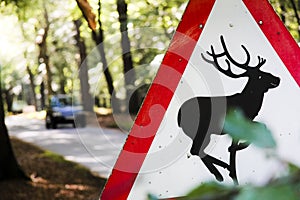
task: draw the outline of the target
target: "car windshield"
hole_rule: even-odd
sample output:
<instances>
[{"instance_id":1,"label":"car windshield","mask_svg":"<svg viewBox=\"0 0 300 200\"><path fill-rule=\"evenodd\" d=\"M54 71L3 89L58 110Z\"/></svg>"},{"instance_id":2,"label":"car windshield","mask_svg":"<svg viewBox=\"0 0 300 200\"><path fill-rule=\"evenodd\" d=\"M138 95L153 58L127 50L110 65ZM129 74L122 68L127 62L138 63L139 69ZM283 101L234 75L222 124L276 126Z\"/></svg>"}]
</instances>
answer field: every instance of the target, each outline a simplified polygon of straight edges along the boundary
<instances>
[{"instance_id":1,"label":"car windshield","mask_svg":"<svg viewBox=\"0 0 300 200\"><path fill-rule=\"evenodd\" d=\"M67 96L63 96L65 97L53 97L51 100L51 105L53 106L57 106L61 107L66 106L72 106L72 98Z\"/></svg>"},{"instance_id":2,"label":"car windshield","mask_svg":"<svg viewBox=\"0 0 300 200\"><path fill-rule=\"evenodd\" d=\"M59 98L59 104L62 106L68 106L72 105L72 99L69 97L65 97L63 98Z\"/></svg>"}]
</instances>

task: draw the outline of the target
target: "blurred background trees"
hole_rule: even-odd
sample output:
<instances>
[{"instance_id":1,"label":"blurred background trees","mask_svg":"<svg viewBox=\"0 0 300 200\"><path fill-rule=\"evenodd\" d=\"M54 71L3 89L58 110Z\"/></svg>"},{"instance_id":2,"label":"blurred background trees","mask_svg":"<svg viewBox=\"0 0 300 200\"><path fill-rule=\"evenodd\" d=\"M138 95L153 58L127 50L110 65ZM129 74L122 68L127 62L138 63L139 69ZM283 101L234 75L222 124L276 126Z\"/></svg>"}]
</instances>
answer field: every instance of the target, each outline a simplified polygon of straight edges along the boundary
<instances>
[{"instance_id":1,"label":"blurred background trees","mask_svg":"<svg viewBox=\"0 0 300 200\"><path fill-rule=\"evenodd\" d=\"M134 0L130 1L122 0L75 0L60 1L56 0L0 0L0 42L1 46L0 55L1 88L0 109L0 144L2 148L0 158L8 158L0 163L12 162L10 168L15 170L12 174L23 176L11 154L7 131L4 121L4 112L18 111L17 107L24 104L33 105L37 111L45 108L48 98L53 94L71 94L76 98L80 98L86 111L93 111L94 107L112 107L111 99L116 99L113 108L114 112L126 112L137 113L140 105L154 76L165 51L180 20L188 0ZM300 40L299 0L271 0L270 2L297 42ZM6 172L0 168L0 175ZM6 152L8 156L4 156Z\"/></svg>"},{"instance_id":2,"label":"blurred background trees","mask_svg":"<svg viewBox=\"0 0 300 200\"><path fill-rule=\"evenodd\" d=\"M23 101L30 105L34 105L37 110L43 109L49 96L56 93L71 93L82 100L85 110L92 111L94 105L107 107L111 106L111 97L118 99L118 104L114 109L119 112L128 110L127 105L130 100L132 106L131 113L136 113L140 104L155 73L159 63L179 22L187 2L183 0L166 1L162 0L135 0L131 1L121 0L109 0L105 1L97 0L70 0L62 2L57 0L31 1L2 0L0 5L1 15L0 23L2 28L0 32L2 49L0 57L1 68L3 76L2 85L2 92L7 110L11 112L14 102ZM272 5L294 37L298 42L300 37L299 0L271 0Z\"/></svg>"}]
</instances>

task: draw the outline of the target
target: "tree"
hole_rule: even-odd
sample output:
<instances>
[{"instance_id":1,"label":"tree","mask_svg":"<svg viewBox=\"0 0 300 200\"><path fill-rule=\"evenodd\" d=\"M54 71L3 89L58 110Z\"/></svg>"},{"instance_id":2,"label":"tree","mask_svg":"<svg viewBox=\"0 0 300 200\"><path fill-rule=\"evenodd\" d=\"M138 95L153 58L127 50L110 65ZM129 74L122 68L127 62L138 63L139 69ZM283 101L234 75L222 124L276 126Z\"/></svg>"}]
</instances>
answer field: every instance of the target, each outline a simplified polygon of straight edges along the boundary
<instances>
[{"instance_id":1,"label":"tree","mask_svg":"<svg viewBox=\"0 0 300 200\"><path fill-rule=\"evenodd\" d=\"M298 25L298 30L297 28L298 34L298 38L300 38L300 18L298 13L298 9L296 3L296 1L294 0L290 0L290 4L291 3L295 18ZM300 5L300 1L298 1L298 6Z\"/></svg>"},{"instance_id":2,"label":"tree","mask_svg":"<svg viewBox=\"0 0 300 200\"><path fill-rule=\"evenodd\" d=\"M101 10L101 1L99 0L98 3L98 26L99 24L98 34L97 32L96 15L92 12L92 8L87 1L88 0L76 0L77 4L81 11L84 17L88 23L90 29L91 29L92 33L92 37L97 46L97 49L99 52L103 66L104 73L108 88L109 93L112 97L113 95L114 88L113 84L113 80L111 75L108 69L106 57L104 49L104 43L103 45L104 36L102 27L102 23L100 18Z\"/></svg>"},{"instance_id":3,"label":"tree","mask_svg":"<svg viewBox=\"0 0 300 200\"><path fill-rule=\"evenodd\" d=\"M34 81L34 75L28 63L26 65L26 69L29 76L30 83L31 95L30 95L33 100L33 103L36 110L38 110L38 106L36 97L35 86L36 88ZM25 53L24 57L25 55L25 59L27 57Z\"/></svg>"},{"instance_id":4,"label":"tree","mask_svg":"<svg viewBox=\"0 0 300 200\"><path fill-rule=\"evenodd\" d=\"M128 108L130 113L135 114L137 113L139 109L138 100L138 94L137 92L133 92L129 98L128 93L130 90L129 88L133 86L136 79L136 75L135 70L133 67L132 55L131 54L130 47L131 47L129 38L128 34L127 21L128 18L127 13L127 3L123 0L117 0L117 9L119 16L120 27L121 37L122 59L123 59L123 70L125 82L126 94L126 99L130 99L130 101L125 101L130 103L129 104Z\"/></svg>"},{"instance_id":5,"label":"tree","mask_svg":"<svg viewBox=\"0 0 300 200\"><path fill-rule=\"evenodd\" d=\"M23 171L19 165L15 157L9 137L8 130L5 123L5 114L3 101L2 94L3 90L2 85L3 80L2 76L3 74L3 65L0 65L0 180L15 179L21 179L30 180ZM30 1L14 2L15 1L6 0L5 3L10 4L17 3L15 4L25 6L26 2L30 4ZM5 63L6 67L4 68L6 68L10 67L8 66L10 61Z\"/></svg>"},{"instance_id":6,"label":"tree","mask_svg":"<svg viewBox=\"0 0 300 200\"><path fill-rule=\"evenodd\" d=\"M271 0L271 3L277 13L280 17L283 22L295 39L295 40L299 42L300 38L300 20L299 13L300 1L298 0L291 0L287 1L283 0Z\"/></svg>"},{"instance_id":7,"label":"tree","mask_svg":"<svg viewBox=\"0 0 300 200\"><path fill-rule=\"evenodd\" d=\"M18 46L18 52L22 52L17 57L15 53L8 53L10 57L14 55L18 58L11 59L13 63L6 67L5 66L6 71L12 71L8 73L10 77L13 71L14 77L13 80L8 82L16 84L9 84L10 86L8 88L8 83L5 79L7 73L3 73L3 79L4 85L2 89L5 94L8 111L11 111L10 107L15 99L14 96L20 97L24 100L30 105L34 105L37 111L38 106L35 89L36 85L34 81L37 77L35 72L38 65L36 63L38 62L37 55L35 48L36 23L32 24L38 20L31 18L38 12L36 8L40 6L35 0L31 1L21 1L5 0L6 4L2 3L1 6L3 17L13 17L17 19L17 20L14 24L13 30L14 34L9 36L14 39L18 43L10 42L10 46ZM18 85L22 85L22 89L20 89L20 94L16 94L14 90ZM14 66L19 66L23 70L18 69L16 70ZM27 80L26 71L28 74L28 78ZM6 29L10 30L11 28L7 27ZM21 76L16 76L21 73ZM31 2L34 5L30 5ZM11 88L11 91L7 90Z\"/></svg>"},{"instance_id":8,"label":"tree","mask_svg":"<svg viewBox=\"0 0 300 200\"><path fill-rule=\"evenodd\" d=\"M47 39L50 25L48 13L45 3L43 3L44 19L45 22L44 27L39 30L37 39L37 43L39 47L39 52L38 61L40 65L44 65L46 70L46 85L48 93L48 95L52 95L53 94L52 83L52 74L49 63L49 58L47 44ZM42 96L45 96L44 91L40 91L42 92ZM43 108L45 103L43 102L42 101Z\"/></svg>"},{"instance_id":9,"label":"tree","mask_svg":"<svg viewBox=\"0 0 300 200\"><path fill-rule=\"evenodd\" d=\"M36 97L35 86L36 88L34 81L35 79L33 71L30 66L29 61L29 55L28 57L29 51L28 53L27 50L24 53L24 57L26 61L26 70L29 76L30 85L31 93L30 98L32 98L33 102L34 105L36 110L38 110L37 98ZM29 40L28 35L27 36L26 32L24 28L22 23L21 25L21 31L24 38L24 39Z\"/></svg>"},{"instance_id":10,"label":"tree","mask_svg":"<svg viewBox=\"0 0 300 200\"><path fill-rule=\"evenodd\" d=\"M25 68L20 64L25 61L23 52L24 48L22 44L23 40L22 35L20 32L18 18L15 16L5 14L1 12L1 26L5 26L6 28L1 30L0 34L2 49L4 50L0 52L1 63L2 67L2 91L4 94L4 100L6 101L6 105L7 111L12 111L13 99L21 93L21 85L23 74L24 76ZM10 8L6 9L10 11Z\"/></svg>"},{"instance_id":11,"label":"tree","mask_svg":"<svg viewBox=\"0 0 300 200\"><path fill-rule=\"evenodd\" d=\"M102 63L103 65L104 73L106 80L108 88L109 94L113 97L114 88L113 84L113 80L108 68L107 60L106 59L106 55L104 49L104 42L103 44L104 39L104 35L101 18L101 8L102 8L101 4L101 0L98 0L98 22L99 28L98 33L97 35L96 31L92 31L92 35L94 40L96 43L98 50L100 54Z\"/></svg>"},{"instance_id":12,"label":"tree","mask_svg":"<svg viewBox=\"0 0 300 200\"><path fill-rule=\"evenodd\" d=\"M81 37L80 33L81 19L80 21L79 19L74 21L76 32L75 38L76 40L76 44L79 50L80 54L80 61L79 65L80 67L79 71L80 87L81 91L82 99L83 106L85 111L93 111L93 107L92 100L91 96L89 92L88 75L87 62L86 58L87 56L86 51L86 47L84 42Z\"/></svg>"},{"instance_id":13,"label":"tree","mask_svg":"<svg viewBox=\"0 0 300 200\"><path fill-rule=\"evenodd\" d=\"M5 118L3 102L2 96L0 96L0 180L15 179L29 179L21 169L17 161L13 152L9 137L7 128L5 122ZM1 84L0 85L0 94L2 94L2 89ZM1 68L0 70L0 83L1 83Z\"/></svg>"}]
</instances>

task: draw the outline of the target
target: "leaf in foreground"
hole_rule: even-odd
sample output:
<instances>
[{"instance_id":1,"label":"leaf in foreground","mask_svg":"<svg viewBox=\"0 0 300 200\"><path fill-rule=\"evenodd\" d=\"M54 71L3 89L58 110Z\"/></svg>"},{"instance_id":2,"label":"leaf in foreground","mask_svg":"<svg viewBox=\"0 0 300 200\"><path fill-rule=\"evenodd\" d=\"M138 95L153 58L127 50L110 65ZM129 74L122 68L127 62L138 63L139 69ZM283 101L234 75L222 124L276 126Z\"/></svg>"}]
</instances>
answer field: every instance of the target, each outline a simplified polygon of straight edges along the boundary
<instances>
[{"instance_id":1,"label":"leaf in foreground","mask_svg":"<svg viewBox=\"0 0 300 200\"><path fill-rule=\"evenodd\" d=\"M192 199L217 199L222 197L223 199L226 198L232 197L237 191L229 186L221 185L217 183L213 182L209 183L206 183L201 185L193 190L184 198L182 198L187 200Z\"/></svg>"},{"instance_id":2,"label":"leaf in foreground","mask_svg":"<svg viewBox=\"0 0 300 200\"><path fill-rule=\"evenodd\" d=\"M250 120L245 117L241 111L235 110L234 111L230 111L226 118L225 122L224 127L225 132L229 134L232 138L240 140L244 140L249 143L256 145L257 147L266 148L274 148L276 145L275 141L269 129L263 123L250 121Z\"/></svg>"},{"instance_id":3,"label":"leaf in foreground","mask_svg":"<svg viewBox=\"0 0 300 200\"><path fill-rule=\"evenodd\" d=\"M260 188L254 188L252 187L248 188L244 188L241 192L235 199L236 200L259 200L257 199L266 200L281 200L285 199L290 200L296 200L298 199L297 195L293 189L288 185L284 186L267 186Z\"/></svg>"}]
</instances>

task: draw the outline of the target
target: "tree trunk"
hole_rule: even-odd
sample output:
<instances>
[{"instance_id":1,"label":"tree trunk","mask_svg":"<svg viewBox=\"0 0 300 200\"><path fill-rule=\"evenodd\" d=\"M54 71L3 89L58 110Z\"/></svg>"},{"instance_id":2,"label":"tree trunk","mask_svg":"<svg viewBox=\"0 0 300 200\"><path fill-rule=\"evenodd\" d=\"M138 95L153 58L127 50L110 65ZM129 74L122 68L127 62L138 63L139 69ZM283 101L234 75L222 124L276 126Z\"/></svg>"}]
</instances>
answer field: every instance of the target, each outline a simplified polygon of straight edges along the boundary
<instances>
[{"instance_id":1,"label":"tree trunk","mask_svg":"<svg viewBox=\"0 0 300 200\"><path fill-rule=\"evenodd\" d=\"M297 8L295 0L290 0L290 1L292 5L293 10L294 12L298 27L297 32L298 30L298 38L300 38L300 19ZM300 1L298 1L298 5L299 3Z\"/></svg>"},{"instance_id":2,"label":"tree trunk","mask_svg":"<svg viewBox=\"0 0 300 200\"><path fill-rule=\"evenodd\" d=\"M138 112L139 106L137 102L138 102L138 98L137 93L129 90L127 89L131 86L133 89L134 87L134 83L136 79L136 74L134 69L133 66L132 56L130 50L130 41L128 36L127 21L127 5L125 1L126 0L117 0L117 9L119 16L120 27L121 37L122 57L123 59L123 71L125 78L125 87L127 88L126 92L127 92L126 96L127 100L130 98L130 101L125 102L129 102L129 112L132 113L136 114ZM129 93L132 93L131 97L128 96Z\"/></svg>"},{"instance_id":3,"label":"tree trunk","mask_svg":"<svg viewBox=\"0 0 300 200\"><path fill-rule=\"evenodd\" d=\"M14 96L11 92L12 88L10 88L8 89L3 91L2 89L2 91L5 95L6 104L7 106L7 110L8 112L12 112L13 96Z\"/></svg>"},{"instance_id":4,"label":"tree trunk","mask_svg":"<svg viewBox=\"0 0 300 200\"><path fill-rule=\"evenodd\" d=\"M5 119L3 101L2 95L0 97L0 180L15 179L29 179L21 169L17 162L17 161L13 152L9 137L7 128L5 124ZM1 73L0 76L0 94L2 94L1 82Z\"/></svg>"},{"instance_id":5,"label":"tree trunk","mask_svg":"<svg viewBox=\"0 0 300 200\"><path fill-rule=\"evenodd\" d=\"M114 88L113 84L113 80L108 68L107 62L105 54L103 40L104 40L102 26L100 17L101 9L101 2L102 1L98 0L98 16L99 30L99 34L97 34L96 29L96 23L95 19L96 17L92 10L91 6L89 5L88 1L84 0L76 0L77 3L84 17L88 23L89 27L92 31L92 37L97 46L97 49L101 57L101 61L103 65L104 73L110 95L113 97Z\"/></svg>"},{"instance_id":6,"label":"tree trunk","mask_svg":"<svg viewBox=\"0 0 300 200\"><path fill-rule=\"evenodd\" d=\"M33 103L35 107L36 112L38 110L38 106L36 94L35 90L34 75L28 63L27 62L26 69L26 70L29 76L30 84L30 90L31 94L29 96L34 99L31 100L31 101L33 100ZM25 30L23 25L20 26L24 39L27 40L28 40L28 35L26 34L26 30ZM24 57L27 61L27 51L25 51L24 53Z\"/></svg>"},{"instance_id":7,"label":"tree trunk","mask_svg":"<svg viewBox=\"0 0 300 200\"><path fill-rule=\"evenodd\" d=\"M84 110L92 112L93 110L93 102L91 94L89 92L90 89L88 81L88 69L86 57L87 57L86 51L86 47L84 42L81 37L80 32L81 21L79 19L74 21L76 32L75 38L76 40L76 44L79 50L80 54L80 64L79 75L82 100Z\"/></svg>"},{"instance_id":8,"label":"tree trunk","mask_svg":"<svg viewBox=\"0 0 300 200\"><path fill-rule=\"evenodd\" d=\"M60 78L59 84L60 86L60 94L66 94L65 87L65 83L66 85L65 79Z\"/></svg>"},{"instance_id":9,"label":"tree trunk","mask_svg":"<svg viewBox=\"0 0 300 200\"><path fill-rule=\"evenodd\" d=\"M40 85L40 89L41 99L41 109L44 109L46 107L45 100L46 102L45 88L44 81L42 81Z\"/></svg>"},{"instance_id":10,"label":"tree trunk","mask_svg":"<svg viewBox=\"0 0 300 200\"><path fill-rule=\"evenodd\" d=\"M102 64L103 66L103 70L109 93L112 99L115 99L115 95L114 91L113 80L110 72L109 71L106 56L104 48L104 36L101 19L101 2L102 1L98 0L98 26L99 24L98 35L96 31L97 30L92 30L92 37L96 45L96 47L100 55ZM119 110L119 106L117 105L112 105L113 110L115 111Z\"/></svg>"},{"instance_id":11,"label":"tree trunk","mask_svg":"<svg viewBox=\"0 0 300 200\"><path fill-rule=\"evenodd\" d=\"M38 42L39 50L39 56L38 58L39 64L43 64L45 65L46 73L46 87L48 92L48 96L52 95L53 94L52 83L52 73L49 64L49 57L47 54L47 38L50 24L47 10L44 4L44 12L45 26L43 29L43 33L40 33L41 39L42 40ZM45 104L45 102L41 103L44 104Z\"/></svg>"},{"instance_id":12,"label":"tree trunk","mask_svg":"<svg viewBox=\"0 0 300 200\"><path fill-rule=\"evenodd\" d=\"M29 66L27 64L26 69L29 76L30 84L31 94L32 92L31 98L33 98L33 102L36 110L37 112L38 108L36 96L35 87L34 80L34 76Z\"/></svg>"},{"instance_id":13,"label":"tree trunk","mask_svg":"<svg viewBox=\"0 0 300 200\"><path fill-rule=\"evenodd\" d=\"M64 74L64 69L63 71L64 67L62 66L61 65L58 69L59 73L59 83L60 93L62 94L66 94L65 88L66 84L66 78Z\"/></svg>"},{"instance_id":14,"label":"tree trunk","mask_svg":"<svg viewBox=\"0 0 300 200\"><path fill-rule=\"evenodd\" d=\"M113 95L114 90L113 81L112 77L108 69L108 66L106 56L104 49L104 36L101 19L101 1L99 0L98 3L98 22L99 28L98 35L95 30L92 30L92 37L97 46L98 51L100 55L103 66L104 73L108 88L110 96L113 97L114 93Z\"/></svg>"},{"instance_id":15,"label":"tree trunk","mask_svg":"<svg viewBox=\"0 0 300 200\"><path fill-rule=\"evenodd\" d=\"M103 31L101 27L99 30L99 34L97 35L98 34L94 31L92 31L92 35L93 39L97 46L97 49L100 55L105 77L107 83L108 89L110 95L113 96L114 89L112 76L111 75L108 69L108 63L107 65L106 55L104 50L103 37Z\"/></svg>"},{"instance_id":16,"label":"tree trunk","mask_svg":"<svg viewBox=\"0 0 300 200\"><path fill-rule=\"evenodd\" d=\"M286 8L285 7L281 2L280 7L281 11L280 16L283 23L285 24L286 20L285 14L286 16Z\"/></svg>"}]
</instances>

